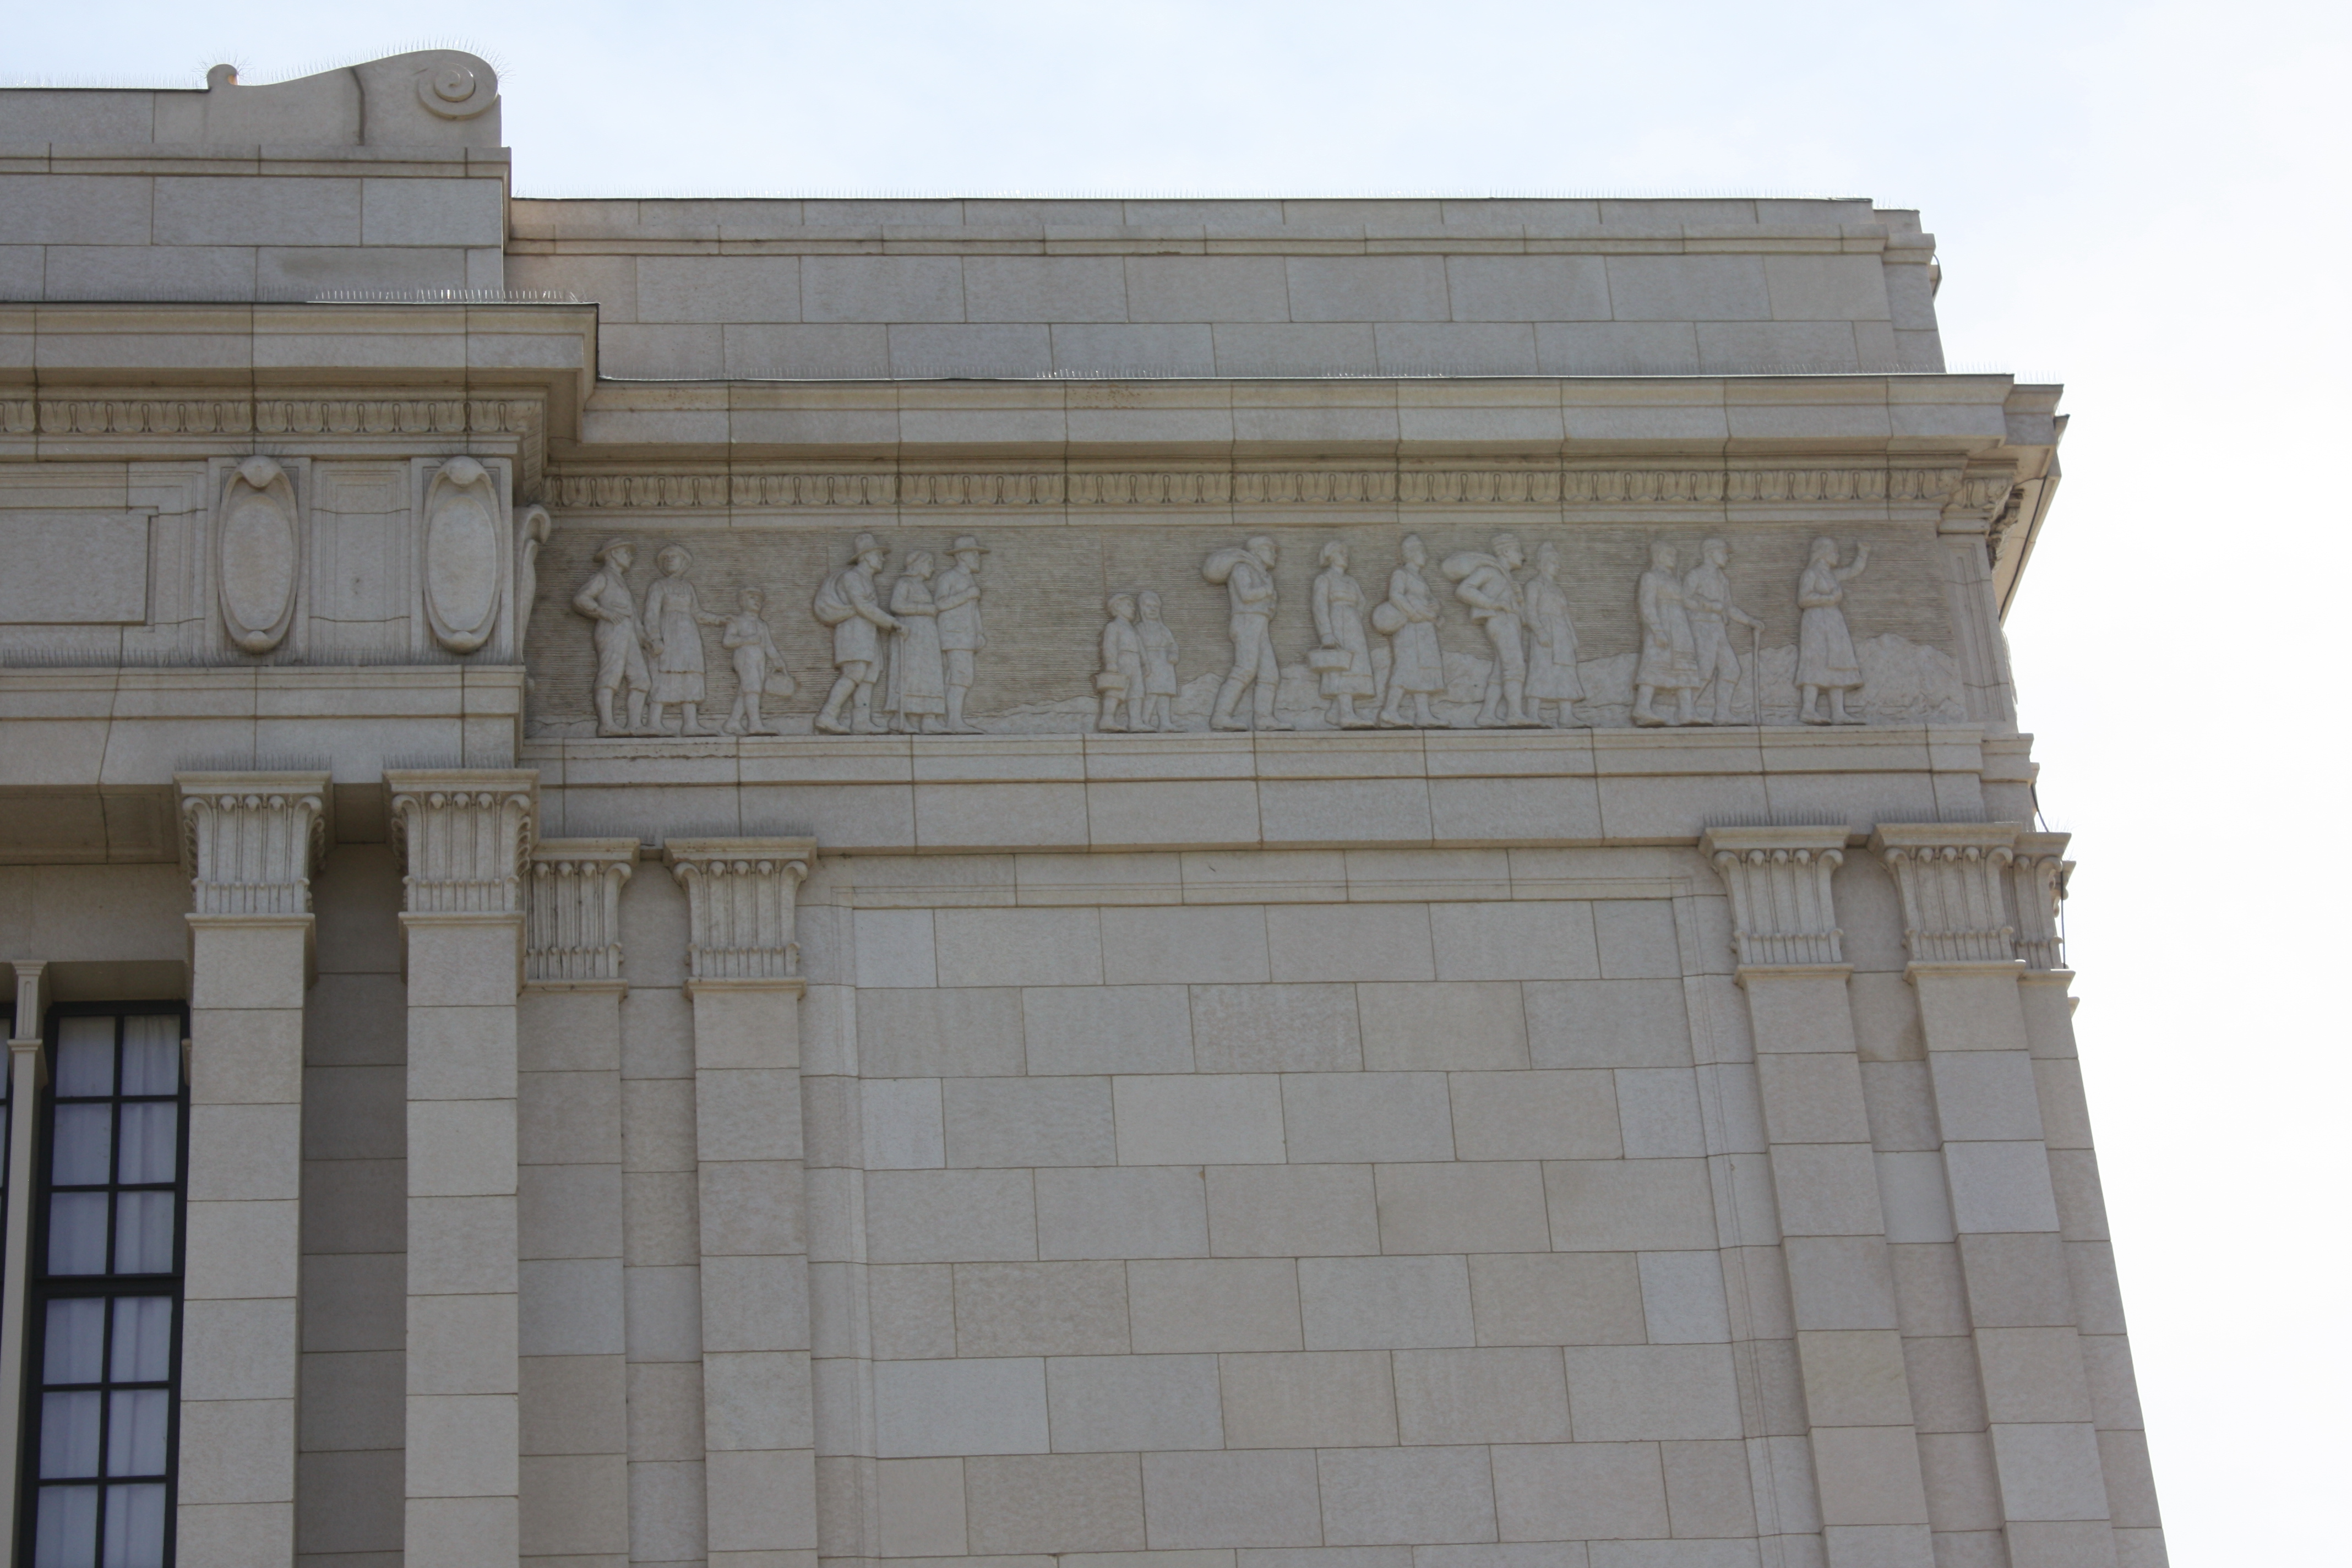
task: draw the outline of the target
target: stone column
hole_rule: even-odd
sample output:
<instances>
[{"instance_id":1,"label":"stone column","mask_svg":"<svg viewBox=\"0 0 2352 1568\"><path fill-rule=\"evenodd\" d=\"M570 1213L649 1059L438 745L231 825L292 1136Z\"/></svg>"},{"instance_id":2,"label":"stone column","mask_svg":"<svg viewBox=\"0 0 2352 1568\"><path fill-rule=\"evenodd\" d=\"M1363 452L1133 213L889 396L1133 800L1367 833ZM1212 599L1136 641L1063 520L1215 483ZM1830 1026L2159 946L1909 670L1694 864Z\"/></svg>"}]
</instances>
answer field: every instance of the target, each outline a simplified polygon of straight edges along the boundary
<instances>
[{"instance_id":1,"label":"stone column","mask_svg":"<svg viewBox=\"0 0 2352 1568\"><path fill-rule=\"evenodd\" d=\"M304 998L316 964L310 880L326 846L331 782L328 773L224 773L179 774L184 862L193 877L187 1181L178 1511L178 1561L191 1568L293 1563L299 1334L299 1297Z\"/></svg>"},{"instance_id":2,"label":"stone column","mask_svg":"<svg viewBox=\"0 0 2352 1568\"><path fill-rule=\"evenodd\" d=\"M517 1563L519 1549L519 1356L517 1007L523 960L523 870L537 816L537 773L526 771L450 770L386 773L394 842L404 859L404 962L407 990L407 1229L404 1561L408 1568L486 1568Z\"/></svg>"},{"instance_id":3,"label":"stone column","mask_svg":"<svg viewBox=\"0 0 2352 1568\"><path fill-rule=\"evenodd\" d=\"M1700 845L1730 890L1738 983L1747 995L1771 1173L1780 1213L1826 1553L1830 1568L1933 1568L1935 1559L1847 984L1850 973L1833 907L1832 874L1844 858L1845 829L1836 826L1717 828Z\"/></svg>"},{"instance_id":4,"label":"stone column","mask_svg":"<svg viewBox=\"0 0 2352 1568\"><path fill-rule=\"evenodd\" d=\"M1881 825L1871 842L1889 866L1901 894L1909 979L1916 993L2011 1568L2067 1568L2116 1562L2106 1484L2077 1328L2017 952L2018 924L2010 912L2020 827L2007 824ZM2047 908L2031 921L2031 945L2054 958L2054 922ZM2030 880L2054 874L2057 867L2028 866Z\"/></svg>"},{"instance_id":5,"label":"stone column","mask_svg":"<svg viewBox=\"0 0 2352 1568\"><path fill-rule=\"evenodd\" d=\"M18 960L14 966L16 990L15 1019L8 1042L9 1100L5 1237L0 1242L0 1475L10 1479L0 1489L0 1522L8 1542L17 1541L20 1467L25 1383L32 1203L38 1094L47 1083L47 1057L42 1035L44 961Z\"/></svg>"},{"instance_id":6,"label":"stone column","mask_svg":"<svg viewBox=\"0 0 2352 1568\"><path fill-rule=\"evenodd\" d=\"M629 1552L625 1312L624 1306L620 1003L625 994L618 903L633 870L639 846L633 838L542 840L530 855L524 985L518 1010L520 1497L520 1549L523 1559L559 1559L569 1568L625 1562Z\"/></svg>"},{"instance_id":7,"label":"stone column","mask_svg":"<svg viewBox=\"0 0 2352 1568\"><path fill-rule=\"evenodd\" d=\"M709 1563L744 1568L814 1568L817 1548L798 1005L803 992L794 936L795 897L815 847L807 838L671 839L665 855L688 899L690 928L687 988L694 1013L697 1149L708 1543Z\"/></svg>"}]
</instances>

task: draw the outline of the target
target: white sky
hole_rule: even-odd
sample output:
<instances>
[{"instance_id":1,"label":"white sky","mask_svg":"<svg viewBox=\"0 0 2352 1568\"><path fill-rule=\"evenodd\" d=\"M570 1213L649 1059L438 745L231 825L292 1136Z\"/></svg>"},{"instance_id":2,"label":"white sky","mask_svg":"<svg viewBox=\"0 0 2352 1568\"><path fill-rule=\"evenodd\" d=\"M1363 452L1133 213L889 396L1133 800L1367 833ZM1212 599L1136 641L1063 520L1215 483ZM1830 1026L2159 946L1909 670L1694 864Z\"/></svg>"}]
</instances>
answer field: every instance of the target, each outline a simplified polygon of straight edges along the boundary
<instances>
[{"instance_id":1,"label":"white sky","mask_svg":"<svg viewBox=\"0 0 2352 1568\"><path fill-rule=\"evenodd\" d=\"M1941 245L1943 334L1949 363L2066 384L2065 482L2009 627L2050 826L2073 831L2079 868L2068 913L2083 1052L2174 1563L2352 1563L2338 1505L2347 1469L2347 1089L2345 963L2352 875L2313 868L2347 822L2347 557L2346 222L2348 8L2314 4L1587 4L1580 0L971 0L963 4L669 3L287 5L116 0L101 7L27 5L0 37L0 79L191 86L219 59L262 81L434 43L472 48L499 66L520 194L1115 192L1822 194L1918 206Z\"/></svg>"}]
</instances>

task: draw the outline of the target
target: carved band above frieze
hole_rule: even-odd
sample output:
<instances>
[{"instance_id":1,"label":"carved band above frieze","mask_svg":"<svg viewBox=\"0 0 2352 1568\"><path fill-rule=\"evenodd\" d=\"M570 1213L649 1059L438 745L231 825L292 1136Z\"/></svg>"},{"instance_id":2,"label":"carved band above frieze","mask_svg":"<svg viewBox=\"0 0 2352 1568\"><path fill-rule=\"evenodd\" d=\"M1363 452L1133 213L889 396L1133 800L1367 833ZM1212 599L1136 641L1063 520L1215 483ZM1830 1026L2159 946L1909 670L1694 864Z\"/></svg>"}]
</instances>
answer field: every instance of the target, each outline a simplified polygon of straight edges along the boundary
<instances>
[{"instance_id":1,"label":"carved band above frieze","mask_svg":"<svg viewBox=\"0 0 2352 1568\"><path fill-rule=\"evenodd\" d=\"M199 396L119 398L68 397L0 401L0 426L10 432L65 436L205 435L537 436L544 423L544 404L534 398L483 399Z\"/></svg>"},{"instance_id":2,"label":"carved band above frieze","mask_svg":"<svg viewBox=\"0 0 2352 1568\"><path fill-rule=\"evenodd\" d=\"M1940 505L1960 491L1967 473L1958 467L1841 467L1709 468L1582 468L1523 466L1478 468L1368 468L936 471L915 470L556 472L548 478L548 503L561 510L682 510L748 508L788 510L900 507L1163 507L1431 505L1437 506L1805 504L1874 503Z\"/></svg>"}]
</instances>

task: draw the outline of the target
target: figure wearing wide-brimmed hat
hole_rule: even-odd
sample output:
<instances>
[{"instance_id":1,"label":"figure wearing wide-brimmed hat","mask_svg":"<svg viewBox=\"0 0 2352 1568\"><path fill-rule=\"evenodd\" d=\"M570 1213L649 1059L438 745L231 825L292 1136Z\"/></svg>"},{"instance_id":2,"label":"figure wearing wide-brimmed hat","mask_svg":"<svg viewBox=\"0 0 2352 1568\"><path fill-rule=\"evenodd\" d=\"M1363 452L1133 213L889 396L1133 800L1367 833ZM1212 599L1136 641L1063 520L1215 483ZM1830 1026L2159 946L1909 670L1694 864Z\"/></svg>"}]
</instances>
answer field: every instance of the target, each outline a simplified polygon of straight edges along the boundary
<instances>
[{"instance_id":1,"label":"figure wearing wide-brimmed hat","mask_svg":"<svg viewBox=\"0 0 2352 1568\"><path fill-rule=\"evenodd\" d=\"M827 574L814 598L815 618L834 631L834 659L839 673L813 727L825 733L871 732L874 728L871 713L873 687L882 669L880 634L898 629L898 620L880 605L875 582L889 553L870 533L859 533L854 542L852 563ZM846 721L842 708L854 698L854 705Z\"/></svg>"},{"instance_id":2,"label":"figure wearing wide-brimmed hat","mask_svg":"<svg viewBox=\"0 0 2352 1568\"><path fill-rule=\"evenodd\" d=\"M937 610L938 636L944 661L946 727L952 731L975 732L979 728L964 717L964 703L974 676L977 653L986 647L978 580L984 549L973 535L956 538L949 552L953 563L938 574L929 590Z\"/></svg>"},{"instance_id":3,"label":"figure wearing wide-brimmed hat","mask_svg":"<svg viewBox=\"0 0 2352 1568\"><path fill-rule=\"evenodd\" d=\"M634 561L634 545L628 541L615 539L595 552L593 559L601 568L577 593L572 604L576 612L592 620L598 664L594 692L600 734L608 736L641 733L645 707L651 683L645 651L646 636L626 575ZM626 688L625 725L615 720L615 698Z\"/></svg>"}]
</instances>

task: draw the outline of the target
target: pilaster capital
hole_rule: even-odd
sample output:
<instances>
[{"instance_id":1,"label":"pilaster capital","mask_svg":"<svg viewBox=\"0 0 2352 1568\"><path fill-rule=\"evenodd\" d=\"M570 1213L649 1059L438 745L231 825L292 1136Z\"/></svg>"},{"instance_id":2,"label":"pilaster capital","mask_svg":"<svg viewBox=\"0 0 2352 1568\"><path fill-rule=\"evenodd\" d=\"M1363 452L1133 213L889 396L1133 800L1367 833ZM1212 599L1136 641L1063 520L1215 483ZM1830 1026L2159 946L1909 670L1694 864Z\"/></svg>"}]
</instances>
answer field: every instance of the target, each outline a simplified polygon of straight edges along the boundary
<instances>
[{"instance_id":1,"label":"pilaster capital","mask_svg":"<svg viewBox=\"0 0 2352 1568\"><path fill-rule=\"evenodd\" d=\"M331 778L326 772L188 772L173 775L179 793L182 864L192 879L194 916L308 916L310 910L310 878L325 854L331 817Z\"/></svg>"},{"instance_id":2,"label":"pilaster capital","mask_svg":"<svg viewBox=\"0 0 2352 1568\"><path fill-rule=\"evenodd\" d=\"M2012 869L2021 826L2015 823L1946 823L1938 824L1881 824L1874 833L1870 848L1885 859L1896 882L1904 907L1905 940L1913 964L2015 963L2017 927L2009 915L2004 882Z\"/></svg>"},{"instance_id":3,"label":"pilaster capital","mask_svg":"<svg viewBox=\"0 0 2352 1568\"><path fill-rule=\"evenodd\" d=\"M542 839L529 854L530 887L525 952L525 986L533 989L625 989L618 903L622 888L632 876L639 847L634 838Z\"/></svg>"},{"instance_id":4,"label":"pilaster capital","mask_svg":"<svg viewBox=\"0 0 2352 1568\"><path fill-rule=\"evenodd\" d=\"M2011 885L2017 919L2017 951L2029 971L2061 971L2066 969L2061 911L2074 862L2063 858L2071 835L2049 833L2020 833L2011 868Z\"/></svg>"},{"instance_id":5,"label":"pilaster capital","mask_svg":"<svg viewBox=\"0 0 2352 1568\"><path fill-rule=\"evenodd\" d=\"M797 889L814 858L816 844L810 838L748 837L671 839L665 846L665 858L688 898L690 921L688 981L799 983L799 951L794 937Z\"/></svg>"},{"instance_id":6,"label":"pilaster capital","mask_svg":"<svg viewBox=\"0 0 2352 1568\"><path fill-rule=\"evenodd\" d=\"M1847 831L1843 826L1727 826L1709 829L1700 839L1700 850L1725 882L1731 900L1735 952L1742 968L1843 965L1842 933L1835 916L1832 875L1843 861Z\"/></svg>"},{"instance_id":7,"label":"pilaster capital","mask_svg":"<svg viewBox=\"0 0 2352 1568\"><path fill-rule=\"evenodd\" d=\"M8 1042L10 1052L31 1052L42 1062L41 1072L46 1076L46 1055L43 1049L43 1025L47 961L18 959L13 964L16 997L15 1014Z\"/></svg>"},{"instance_id":8,"label":"pilaster capital","mask_svg":"<svg viewBox=\"0 0 2352 1568\"><path fill-rule=\"evenodd\" d=\"M539 778L536 770L392 770L385 773L393 843L404 864L404 908L408 914L521 915L523 907L521 871L535 837Z\"/></svg>"}]
</instances>

